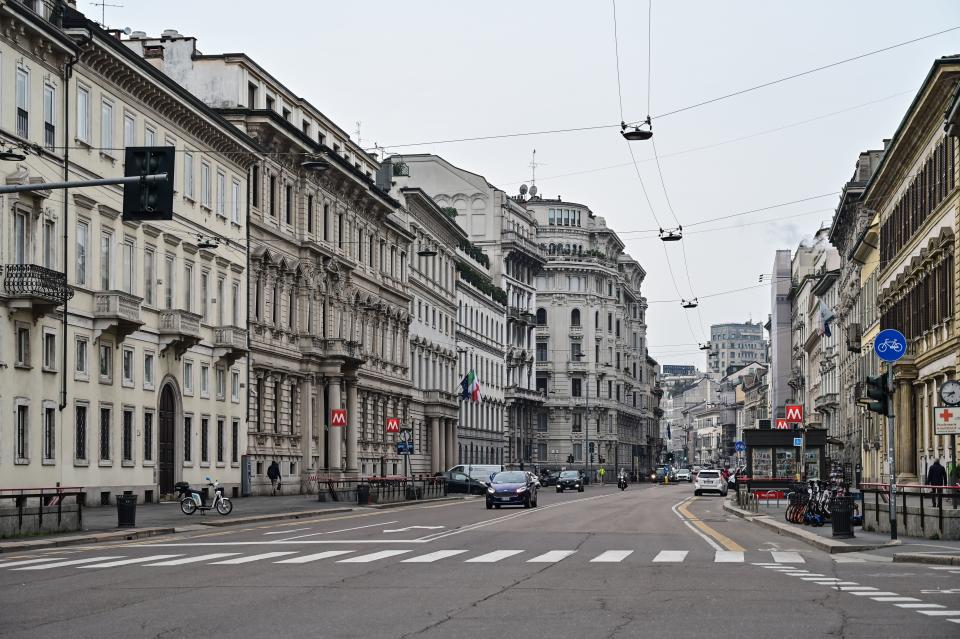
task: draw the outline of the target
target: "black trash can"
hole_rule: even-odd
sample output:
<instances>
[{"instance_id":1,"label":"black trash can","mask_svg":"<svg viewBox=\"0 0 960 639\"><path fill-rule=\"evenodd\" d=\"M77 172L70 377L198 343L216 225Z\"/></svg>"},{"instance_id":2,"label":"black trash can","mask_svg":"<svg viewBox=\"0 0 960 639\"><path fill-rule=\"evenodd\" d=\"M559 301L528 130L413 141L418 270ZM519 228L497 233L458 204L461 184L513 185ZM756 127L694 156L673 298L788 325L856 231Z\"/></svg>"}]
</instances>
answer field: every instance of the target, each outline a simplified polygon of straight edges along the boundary
<instances>
[{"instance_id":1,"label":"black trash can","mask_svg":"<svg viewBox=\"0 0 960 639\"><path fill-rule=\"evenodd\" d=\"M854 501L852 496L845 495L832 498L830 503L831 513L832 536L839 538L854 538L854 533L851 518L854 511Z\"/></svg>"},{"instance_id":2,"label":"black trash can","mask_svg":"<svg viewBox=\"0 0 960 639\"><path fill-rule=\"evenodd\" d=\"M356 494L357 492L357 501L358 505L369 505L370 489L370 485L367 483L360 483L357 486Z\"/></svg>"},{"instance_id":3,"label":"black trash can","mask_svg":"<svg viewBox=\"0 0 960 639\"><path fill-rule=\"evenodd\" d=\"M117 494L115 497L117 507L118 527L122 528L127 527L135 527L136 510L137 500L137 495L133 494Z\"/></svg>"}]
</instances>

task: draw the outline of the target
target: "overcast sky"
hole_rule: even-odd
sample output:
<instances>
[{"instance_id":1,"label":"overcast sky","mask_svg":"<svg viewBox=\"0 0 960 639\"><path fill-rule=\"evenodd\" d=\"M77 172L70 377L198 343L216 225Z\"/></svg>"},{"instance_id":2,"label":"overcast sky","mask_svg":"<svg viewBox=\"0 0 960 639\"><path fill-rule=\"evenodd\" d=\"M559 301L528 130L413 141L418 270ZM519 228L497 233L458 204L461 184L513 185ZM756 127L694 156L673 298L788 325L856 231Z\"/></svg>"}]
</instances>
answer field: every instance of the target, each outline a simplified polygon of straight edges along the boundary
<instances>
[{"instance_id":1,"label":"overcast sky","mask_svg":"<svg viewBox=\"0 0 960 639\"><path fill-rule=\"evenodd\" d=\"M684 242L665 244L641 230L673 225L649 142L632 143L653 207L653 215L644 198L625 143L615 129L389 149L393 152L434 152L513 194L530 176L531 150L537 150L537 184L542 195L584 203L621 234L628 251L646 270L650 352L662 363L691 363L703 368L705 359L695 344L708 338L710 323L765 319L770 309L767 287L702 300L698 311L683 310L678 302L654 303L679 297L668 272L666 250L683 298L750 286L771 269L775 248L793 248L831 218L837 195L700 226L690 226L704 219L838 191L851 176L858 153L890 138L936 56L960 53L960 30L761 90L657 120L657 115L743 88L959 25L960 3L954 0L866 1L806 0L802 2L653 0L651 110L665 184L678 220L688 228ZM202 53L245 52L351 133L360 125L361 144L386 146L496 134L619 123L612 3L604 1L499 1L407 0L403 2L292 0L276 4L241 0L126 0L121 8L107 7L106 24L157 34L168 27L196 37ZM647 115L647 1L617 0L617 13L625 119L638 121ZM97 20L101 9L81 0L78 7Z\"/></svg>"}]
</instances>

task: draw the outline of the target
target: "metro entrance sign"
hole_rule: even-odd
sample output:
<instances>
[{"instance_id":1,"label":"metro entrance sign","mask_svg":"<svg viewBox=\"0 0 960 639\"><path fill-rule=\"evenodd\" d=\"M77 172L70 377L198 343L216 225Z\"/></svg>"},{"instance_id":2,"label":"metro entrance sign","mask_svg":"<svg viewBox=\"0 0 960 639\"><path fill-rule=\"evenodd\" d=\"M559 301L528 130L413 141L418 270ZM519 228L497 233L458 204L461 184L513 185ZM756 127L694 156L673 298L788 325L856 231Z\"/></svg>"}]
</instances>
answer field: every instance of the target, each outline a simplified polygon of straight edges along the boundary
<instances>
[{"instance_id":1,"label":"metro entrance sign","mask_svg":"<svg viewBox=\"0 0 960 639\"><path fill-rule=\"evenodd\" d=\"M788 423L803 423L803 405L785 405L785 421Z\"/></svg>"},{"instance_id":2,"label":"metro entrance sign","mask_svg":"<svg viewBox=\"0 0 960 639\"><path fill-rule=\"evenodd\" d=\"M331 409L331 427L346 427L347 423L347 411L344 409Z\"/></svg>"},{"instance_id":3,"label":"metro entrance sign","mask_svg":"<svg viewBox=\"0 0 960 639\"><path fill-rule=\"evenodd\" d=\"M790 423L785 419L775 419L775 429L790 429L791 427Z\"/></svg>"},{"instance_id":4,"label":"metro entrance sign","mask_svg":"<svg viewBox=\"0 0 960 639\"><path fill-rule=\"evenodd\" d=\"M386 433L400 433L400 422L399 418L387 418L386 423Z\"/></svg>"},{"instance_id":5,"label":"metro entrance sign","mask_svg":"<svg viewBox=\"0 0 960 639\"><path fill-rule=\"evenodd\" d=\"M938 407L934 409L934 423L936 435L956 435L960 434L960 407Z\"/></svg>"}]
</instances>

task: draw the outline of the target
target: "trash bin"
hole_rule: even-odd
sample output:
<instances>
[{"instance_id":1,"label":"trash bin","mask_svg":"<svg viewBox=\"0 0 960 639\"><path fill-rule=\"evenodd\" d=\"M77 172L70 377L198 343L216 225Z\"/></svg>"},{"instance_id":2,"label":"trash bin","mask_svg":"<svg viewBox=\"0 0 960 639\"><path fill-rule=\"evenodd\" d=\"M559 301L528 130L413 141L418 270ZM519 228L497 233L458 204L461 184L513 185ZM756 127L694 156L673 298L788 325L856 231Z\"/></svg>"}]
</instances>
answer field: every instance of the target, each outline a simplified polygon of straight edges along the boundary
<instances>
[{"instance_id":1,"label":"trash bin","mask_svg":"<svg viewBox=\"0 0 960 639\"><path fill-rule=\"evenodd\" d=\"M127 527L135 527L137 495L133 494L116 494L115 499L117 507L118 527L122 528Z\"/></svg>"},{"instance_id":2,"label":"trash bin","mask_svg":"<svg viewBox=\"0 0 960 639\"><path fill-rule=\"evenodd\" d=\"M845 495L832 498L830 503L831 513L832 536L840 538L854 538L854 533L851 518L854 511L854 501L852 496Z\"/></svg>"},{"instance_id":3,"label":"trash bin","mask_svg":"<svg viewBox=\"0 0 960 639\"><path fill-rule=\"evenodd\" d=\"M370 489L370 485L367 483L361 483L357 485L356 494L357 492L357 501L358 505L369 505Z\"/></svg>"}]
</instances>

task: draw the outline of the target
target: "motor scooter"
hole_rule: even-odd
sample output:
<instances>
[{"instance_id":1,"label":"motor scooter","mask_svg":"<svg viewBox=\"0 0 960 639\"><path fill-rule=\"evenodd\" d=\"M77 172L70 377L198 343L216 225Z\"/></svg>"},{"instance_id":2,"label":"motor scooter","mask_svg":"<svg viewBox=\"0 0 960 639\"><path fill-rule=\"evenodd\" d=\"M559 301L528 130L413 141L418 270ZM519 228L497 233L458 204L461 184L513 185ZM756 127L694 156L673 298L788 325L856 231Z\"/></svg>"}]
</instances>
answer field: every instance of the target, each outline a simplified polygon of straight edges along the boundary
<instances>
[{"instance_id":1,"label":"motor scooter","mask_svg":"<svg viewBox=\"0 0 960 639\"><path fill-rule=\"evenodd\" d=\"M187 515L191 515L198 510L204 512L215 508L221 515L228 515L232 510L232 501L223 495L224 490L218 481L207 476L203 477L214 490L214 499L210 505L206 505L203 499L201 491L191 488L188 482L178 482L173 486L178 492L178 498L182 512Z\"/></svg>"},{"instance_id":2,"label":"motor scooter","mask_svg":"<svg viewBox=\"0 0 960 639\"><path fill-rule=\"evenodd\" d=\"M627 485L627 481L626 477L622 475L618 477L618 488L622 491L626 489Z\"/></svg>"}]
</instances>

